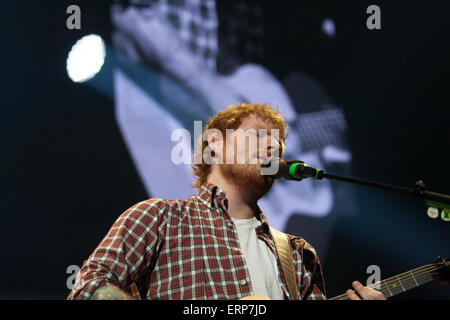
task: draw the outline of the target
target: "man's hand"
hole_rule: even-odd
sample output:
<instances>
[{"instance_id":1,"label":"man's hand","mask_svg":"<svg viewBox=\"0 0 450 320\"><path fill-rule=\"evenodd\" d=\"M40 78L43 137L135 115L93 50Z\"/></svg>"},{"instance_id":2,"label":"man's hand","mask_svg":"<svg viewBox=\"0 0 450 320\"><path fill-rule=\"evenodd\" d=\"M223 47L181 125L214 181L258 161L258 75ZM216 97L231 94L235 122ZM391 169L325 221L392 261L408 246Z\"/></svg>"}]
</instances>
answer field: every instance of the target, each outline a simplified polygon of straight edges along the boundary
<instances>
[{"instance_id":1,"label":"man's hand","mask_svg":"<svg viewBox=\"0 0 450 320\"><path fill-rule=\"evenodd\" d=\"M387 300L385 296L379 291L366 287L362 286L361 282L355 281L352 284L353 288L356 290L357 294L352 290L351 289L347 290L346 294L349 298L351 300Z\"/></svg>"}]
</instances>

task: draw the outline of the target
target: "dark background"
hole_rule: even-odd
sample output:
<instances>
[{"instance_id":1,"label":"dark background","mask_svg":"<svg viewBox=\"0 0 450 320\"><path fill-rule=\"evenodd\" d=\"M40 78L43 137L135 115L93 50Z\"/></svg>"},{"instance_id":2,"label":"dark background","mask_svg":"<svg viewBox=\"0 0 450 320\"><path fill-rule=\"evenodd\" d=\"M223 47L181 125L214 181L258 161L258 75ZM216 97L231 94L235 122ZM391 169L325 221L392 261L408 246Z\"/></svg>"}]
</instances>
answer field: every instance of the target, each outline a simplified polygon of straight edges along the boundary
<instances>
[{"instance_id":1,"label":"dark background","mask_svg":"<svg viewBox=\"0 0 450 320\"><path fill-rule=\"evenodd\" d=\"M114 100L87 85L72 83L65 70L68 51L77 40L86 34L97 33L110 43L109 1L64 1L2 2L2 60L0 136L1 147L0 186L0 255L2 280L0 286L0 299L63 299L68 295L66 270L69 265L81 265L101 240L117 217L131 205L147 197L119 131L114 116ZM300 5L296 2L268 1L265 13L265 26L269 33L265 61L277 77L281 77L289 71L280 62L279 48L283 48L283 59L319 80L337 105L344 109L349 128L348 139L353 155L352 176L411 187L416 179L423 178L429 190L450 194L449 104L450 38L449 2L376 1L372 3L343 1ZM418 199L363 187L356 187L358 216L341 217L335 226L324 266L324 272L329 298L344 292L355 278L365 283L367 265L378 264L385 278L434 261L438 255L450 258L449 223L427 218L425 205ZM450 299L450 288L430 284L392 299ZM366 9L369 4L379 4L382 14L382 29L371 31L366 28ZM80 5L82 15L81 30L68 30L66 8L72 4ZM320 35L320 22L325 17L333 18L336 26L336 37L330 40ZM300 24L291 26L292 32L279 33L277 28L287 31L285 24L297 16Z\"/></svg>"}]
</instances>

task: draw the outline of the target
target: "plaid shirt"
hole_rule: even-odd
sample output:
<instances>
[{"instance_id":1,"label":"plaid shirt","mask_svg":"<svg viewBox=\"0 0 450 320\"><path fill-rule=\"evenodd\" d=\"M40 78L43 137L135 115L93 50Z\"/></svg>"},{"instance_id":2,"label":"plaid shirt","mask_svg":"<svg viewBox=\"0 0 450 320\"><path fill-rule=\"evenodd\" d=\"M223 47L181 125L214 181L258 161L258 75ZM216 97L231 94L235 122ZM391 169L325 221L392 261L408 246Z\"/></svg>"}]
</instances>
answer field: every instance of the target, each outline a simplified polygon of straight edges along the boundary
<instances>
[{"instance_id":1,"label":"plaid shirt","mask_svg":"<svg viewBox=\"0 0 450 320\"><path fill-rule=\"evenodd\" d=\"M83 265L68 299L89 299L97 288L108 285L115 285L130 293L131 284L136 283L141 296L150 299L238 299L252 294L252 285L244 255L240 248L237 229L227 211L227 200L224 191L207 181L200 189L199 193L184 200L168 200L153 198L136 204L126 211L118 218L102 241ZM319 259L312 246L301 238L290 235L299 294L302 299L326 299L325 287ZM286 300L290 296L277 254L267 221L262 211L255 216L263 223L254 229L259 239L265 242L277 257L278 275Z\"/></svg>"}]
</instances>

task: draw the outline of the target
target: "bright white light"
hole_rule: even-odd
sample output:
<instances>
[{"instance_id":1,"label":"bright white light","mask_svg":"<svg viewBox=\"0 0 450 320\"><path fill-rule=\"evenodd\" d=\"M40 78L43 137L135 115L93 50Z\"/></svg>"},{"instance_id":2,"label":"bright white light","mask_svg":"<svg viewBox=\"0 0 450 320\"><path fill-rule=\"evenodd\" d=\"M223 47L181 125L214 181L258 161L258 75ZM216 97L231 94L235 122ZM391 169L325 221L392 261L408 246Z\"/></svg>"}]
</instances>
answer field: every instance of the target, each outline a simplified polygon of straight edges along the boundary
<instances>
[{"instance_id":1,"label":"bright white light","mask_svg":"<svg viewBox=\"0 0 450 320\"><path fill-rule=\"evenodd\" d=\"M77 41L76 43L72 48L68 55L67 62L67 66L66 66L68 74L72 81L77 82L84 82L94 77L100 70L104 63L106 52L104 42L100 36L93 34L84 37Z\"/></svg>"},{"instance_id":2,"label":"bright white light","mask_svg":"<svg viewBox=\"0 0 450 320\"><path fill-rule=\"evenodd\" d=\"M324 20L322 24L322 31L327 35L330 37L334 37L336 33L334 21L332 19L328 18Z\"/></svg>"}]
</instances>

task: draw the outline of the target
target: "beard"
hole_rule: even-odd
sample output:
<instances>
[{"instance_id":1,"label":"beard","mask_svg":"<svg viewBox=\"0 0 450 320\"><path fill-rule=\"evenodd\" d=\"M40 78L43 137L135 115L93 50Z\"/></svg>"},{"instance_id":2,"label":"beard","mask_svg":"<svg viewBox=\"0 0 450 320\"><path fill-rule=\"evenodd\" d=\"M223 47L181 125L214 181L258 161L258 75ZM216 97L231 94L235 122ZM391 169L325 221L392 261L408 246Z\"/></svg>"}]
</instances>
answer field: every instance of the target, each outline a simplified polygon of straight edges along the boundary
<instances>
[{"instance_id":1,"label":"beard","mask_svg":"<svg viewBox=\"0 0 450 320\"><path fill-rule=\"evenodd\" d=\"M257 201L269 192L275 180L274 178L261 174L261 166L258 164L220 164L218 166L221 173L227 182L235 186L247 201Z\"/></svg>"}]
</instances>

